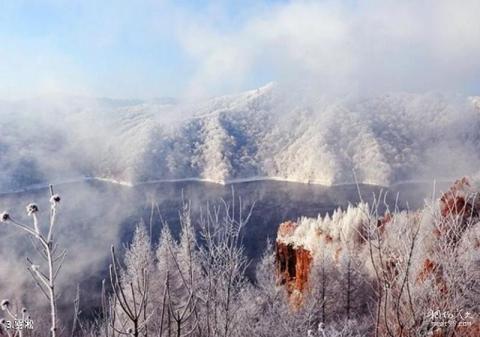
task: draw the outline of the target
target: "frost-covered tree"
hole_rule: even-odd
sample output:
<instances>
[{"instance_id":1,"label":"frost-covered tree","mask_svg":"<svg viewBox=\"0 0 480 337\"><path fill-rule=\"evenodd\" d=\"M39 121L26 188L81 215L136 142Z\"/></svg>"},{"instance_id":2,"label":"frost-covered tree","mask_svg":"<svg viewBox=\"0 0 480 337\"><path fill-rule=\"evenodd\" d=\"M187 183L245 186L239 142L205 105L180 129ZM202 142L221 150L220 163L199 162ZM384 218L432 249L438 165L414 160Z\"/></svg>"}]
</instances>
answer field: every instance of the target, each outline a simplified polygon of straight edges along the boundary
<instances>
[{"instance_id":1,"label":"frost-covered tree","mask_svg":"<svg viewBox=\"0 0 480 337\"><path fill-rule=\"evenodd\" d=\"M118 289L125 294L126 299L129 303L124 303L125 309L128 304L134 306L133 315L136 311L141 312L138 322L132 321L133 325L127 324L127 329L133 329L134 333L139 333L143 332L143 335L147 335L149 322L153 315L155 308L150 297L154 297L150 290L151 284L151 279L154 274L154 268L155 268L150 238L146 230L145 226L142 222L136 227L131 244L127 248L124 257L124 267L120 276L123 289ZM139 299L144 299L137 304L142 307L135 308ZM119 319L125 319L120 314ZM122 306L118 301L118 306ZM130 314L130 319L134 316ZM123 313L128 316L127 312Z\"/></svg>"},{"instance_id":2,"label":"frost-covered tree","mask_svg":"<svg viewBox=\"0 0 480 337\"><path fill-rule=\"evenodd\" d=\"M294 276L304 281L295 293L278 281L275 257L280 250L268 241L263 255L254 268L255 275L246 274L249 264L242 238L253 208L243 205L241 199L210 204L203 208L198 217L192 214L190 203L185 203L179 212L180 232L178 238L173 235L168 224L163 223L158 245L154 246L143 222L136 226L132 240L120 254L113 248L109 284L103 283L101 315L91 323L79 318L78 329L72 329L71 336L110 337L130 336L187 337L242 337L246 336L277 337L361 337L460 336L477 337L478 317L470 317L473 328L468 329L461 317L468 312L473 315L479 311L480 275L480 207L476 192L459 184L437 202L427 203L424 209L413 212L390 209L379 196L370 206L364 203L315 218L299 218L297 223L289 222L288 233L279 234L275 243L288 246L287 252L301 249L303 255L292 256ZM6 213L1 214L1 219L26 231L35 238L45 238L36 216L38 209L30 204L29 210L34 220L32 227L24 226ZM9 300L0 304L6 315L20 317L24 311L17 313ZM433 319L437 312L446 315L454 323L441 327ZM3 329L0 334L23 337L45 336L43 329L29 336ZM59 200L56 196L52 201L53 212ZM48 248L40 244L48 260ZM39 274L45 277L42 268L37 268ZM57 335L65 336L65 330L60 330Z\"/></svg>"},{"instance_id":3,"label":"frost-covered tree","mask_svg":"<svg viewBox=\"0 0 480 337\"><path fill-rule=\"evenodd\" d=\"M27 258L28 264L28 269L40 291L48 300L50 307L50 336L55 337L58 335L58 320L57 316L58 312L57 305L56 280L63 264L66 254L66 250L58 252L58 246L54 236L55 232L57 209L60 199L59 195L54 193L53 186L50 186L50 201L49 220L47 224L47 230L43 229L38 219L39 208L37 204L31 203L26 207L27 215L31 217L33 221L32 227L22 223L7 212L0 213L0 221L11 225L27 233L30 237L34 246L37 250L40 256L44 261L44 265L34 263L31 258Z\"/></svg>"},{"instance_id":4,"label":"frost-covered tree","mask_svg":"<svg viewBox=\"0 0 480 337\"><path fill-rule=\"evenodd\" d=\"M478 294L480 289L478 281L478 251L475 247L475 239L479 234L477 194L471 192L460 194L455 188L449 192L445 193L439 203L428 203L424 209L417 212L396 212L383 219L373 212L368 227L368 243L366 251L370 257L371 282L374 287L376 300L375 336L403 336L433 334L437 336L447 336L460 333L461 312L478 310L479 306L478 301L472 301ZM465 332L461 333L470 336Z\"/></svg>"},{"instance_id":5,"label":"frost-covered tree","mask_svg":"<svg viewBox=\"0 0 480 337\"><path fill-rule=\"evenodd\" d=\"M205 336L215 337L220 336L224 337L237 336L238 331L242 330L242 322L246 308L243 302L248 285L245 273L248 263L242 243L242 232L251 215L252 208L248 209L246 215L241 199L237 205L234 200L230 203L223 201L222 205L207 206L200 220L200 231L201 241L199 247L200 261L203 275L201 295L204 305L204 325L203 329Z\"/></svg>"},{"instance_id":6,"label":"frost-covered tree","mask_svg":"<svg viewBox=\"0 0 480 337\"><path fill-rule=\"evenodd\" d=\"M235 142L234 139L222 125L221 115L214 115L207 118L203 121L202 135L204 142L201 148L201 170L202 178L215 180L216 181L224 181L230 178L233 169L230 161L233 153L232 153L231 148Z\"/></svg>"},{"instance_id":7,"label":"frost-covered tree","mask_svg":"<svg viewBox=\"0 0 480 337\"><path fill-rule=\"evenodd\" d=\"M275 255L272 242L268 241L265 250L261 259L256 266L255 277L256 282L255 287L251 290L250 299L251 300L247 325L249 329L248 334L259 336L267 336L271 334L278 336L284 335L283 329L279 323L279 317L286 317L289 312L289 307L286 290L277 283L277 277L275 267Z\"/></svg>"},{"instance_id":8,"label":"frost-covered tree","mask_svg":"<svg viewBox=\"0 0 480 337\"><path fill-rule=\"evenodd\" d=\"M200 331L199 321L200 321L198 304L199 300L198 293L198 289L199 279L201 275L197 255L195 234L191 222L190 205L185 202L179 215L181 228L180 239L178 243L173 239L167 225L163 229L159 246L157 250L158 268L161 274L165 276L164 291L166 297L163 305L167 314L162 313L162 320L166 317L166 332L175 336L191 336Z\"/></svg>"},{"instance_id":9,"label":"frost-covered tree","mask_svg":"<svg viewBox=\"0 0 480 337\"><path fill-rule=\"evenodd\" d=\"M127 268L122 267L112 245L111 253L112 257L112 263L110 266L110 281L113 294L109 304L109 314L107 323L111 329L111 335L122 334L138 337L147 334L147 306L150 294L149 289L149 273L147 269L143 268L132 278L124 277L124 273Z\"/></svg>"}]
</instances>

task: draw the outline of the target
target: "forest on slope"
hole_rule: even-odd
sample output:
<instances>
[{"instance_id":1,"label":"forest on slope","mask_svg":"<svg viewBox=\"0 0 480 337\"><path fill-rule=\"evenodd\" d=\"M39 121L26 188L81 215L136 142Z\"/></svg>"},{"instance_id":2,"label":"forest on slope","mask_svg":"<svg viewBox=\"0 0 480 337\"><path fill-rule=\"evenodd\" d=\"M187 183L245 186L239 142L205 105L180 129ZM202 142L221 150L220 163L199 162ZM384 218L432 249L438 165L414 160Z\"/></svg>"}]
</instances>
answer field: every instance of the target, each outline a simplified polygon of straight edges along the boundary
<instances>
[{"instance_id":1,"label":"forest on slope","mask_svg":"<svg viewBox=\"0 0 480 337\"><path fill-rule=\"evenodd\" d=\"M272 83L256 90L192 102L179 102L172 100L137 101L101 99L81 97L47 97L28 100L0 102L0 125L2 132L0 143L0 192L22 189L37 185L94 177L130 184L162 180L198 179L220 183L267 178L328 185L358 182L385 186L411 180L453 179L459 176L477 174L480 161L479 112L479 97L434 93L415 94L395 93L366 97L350 96L332 98L326 95L309 96L299 90L290 90ZM438 157L451 159L438 162Z\"/></svg>"}]
</instances>

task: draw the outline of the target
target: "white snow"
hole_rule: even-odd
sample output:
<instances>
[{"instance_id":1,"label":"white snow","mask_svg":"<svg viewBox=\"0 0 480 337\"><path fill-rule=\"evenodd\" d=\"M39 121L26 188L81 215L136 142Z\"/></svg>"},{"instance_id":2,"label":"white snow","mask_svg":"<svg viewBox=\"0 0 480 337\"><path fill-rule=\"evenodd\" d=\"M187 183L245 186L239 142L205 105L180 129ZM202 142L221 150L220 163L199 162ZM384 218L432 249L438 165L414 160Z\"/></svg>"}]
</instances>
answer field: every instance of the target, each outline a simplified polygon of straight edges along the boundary
<instances>
[{"instance_id":1,"label":"white snow","mask_svg":"<svg viewBox=\"0 0 480 337\"><path fill-rule=\"evenodd\" d=\"M329 98L319 94L317 98L305 98L301 92L290 92L273 83L264 87L235 95L224 96L193 103L171 103L120 101L102 99L72 98L9 102L0 102L0 191L19 190L28 186L86 177L97 177L129 186L144 182L195 180L224 183L269 179L331 185L357 182L381 185L390 185L405 181L439 179L479 174L480 160L480 106L478 97L430 93L420 94L394 93L371 97Z\"/></svg>"},{"instance_id":2,"label":"white snow","mask_svg":"<svg viewBox=\"0 0 480 337\"><path fill-rule=\"evenodd\" d=\"M361 231L363 226L368 223L369 207L367 203L361 203L357 206L348 206L346 210L339 209L335 210L331 216L327 214L323 217L319 215L317 218L302 217L296 222L297 226L292 235L277 237L277 241L292 245L295 247L302 247L310 251L314 257L324 251L336 251L330 247L338 247L344 244L354 242L356 237ZM329 245L329 250L324 248Z\"/></svg>"}]
</instances>

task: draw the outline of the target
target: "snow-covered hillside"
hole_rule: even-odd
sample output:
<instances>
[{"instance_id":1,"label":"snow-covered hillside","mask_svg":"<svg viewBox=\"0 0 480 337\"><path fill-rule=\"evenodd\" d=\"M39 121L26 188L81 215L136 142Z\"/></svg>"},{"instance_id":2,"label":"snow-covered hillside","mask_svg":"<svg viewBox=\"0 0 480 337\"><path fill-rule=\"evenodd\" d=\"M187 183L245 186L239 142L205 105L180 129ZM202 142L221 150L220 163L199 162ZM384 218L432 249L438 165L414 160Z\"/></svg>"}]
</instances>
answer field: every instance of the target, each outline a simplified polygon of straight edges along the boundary
<instances>
[{"instance_id":1,"label":"snow-covered hillside","mask_svg":"<svg viewBox=\"0 0 480 337\"><path fill-rule=\"evenodd\" d=\"M415 179L448 178L478 173L480 165L480 98L450 95L395 93L366 98L351 97L333 99L320 95L308 99L299 91L287 91L274 83L261 88L235 95L214 98L194 103L178 103L172 100L139 101L52 97L12 102L0 102L0 191L15 190L35 184L87 177L98 177L133 183L156 180L201 179L218 182L238 181L265 177L330 185L353 182L355 173L359 182L385 185Z\"/></svg>"}]
</instances>

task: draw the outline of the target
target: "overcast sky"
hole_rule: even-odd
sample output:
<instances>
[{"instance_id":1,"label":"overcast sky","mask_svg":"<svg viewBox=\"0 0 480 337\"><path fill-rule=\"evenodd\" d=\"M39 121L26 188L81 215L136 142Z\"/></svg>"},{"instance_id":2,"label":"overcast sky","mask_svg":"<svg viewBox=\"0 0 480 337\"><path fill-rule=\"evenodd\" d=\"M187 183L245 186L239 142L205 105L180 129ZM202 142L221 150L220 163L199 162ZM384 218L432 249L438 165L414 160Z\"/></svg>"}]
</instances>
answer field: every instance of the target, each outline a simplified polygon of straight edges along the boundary
<instances>
[{"instance_id":1,"label":"overcast sky","mask_svg":"<svg viewBox=\"0 0 480 337\"><path fill-rule=\"evenodd\" d=\"M389 1L385 0L342 1L220 0L156 0L52 0L48 1L0 0L0 99L13 99L55 93L112 97L116 98L189 97L208 96L229 93L256 87L272 81L294 86L307 85L321 92L343 93L353 91L371 92L386 91L449 91L480 95L480 0Z\"/></svg>"}]
</instances>

